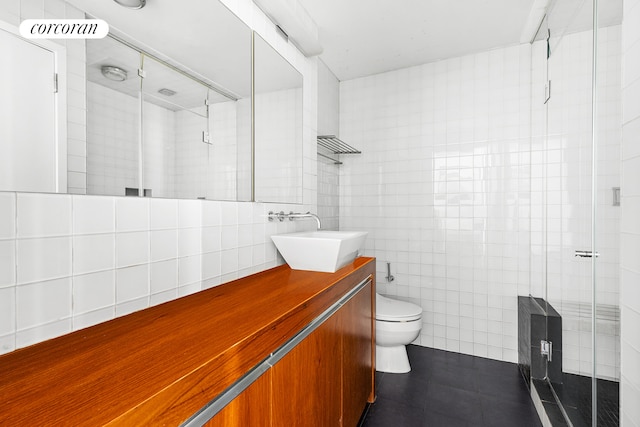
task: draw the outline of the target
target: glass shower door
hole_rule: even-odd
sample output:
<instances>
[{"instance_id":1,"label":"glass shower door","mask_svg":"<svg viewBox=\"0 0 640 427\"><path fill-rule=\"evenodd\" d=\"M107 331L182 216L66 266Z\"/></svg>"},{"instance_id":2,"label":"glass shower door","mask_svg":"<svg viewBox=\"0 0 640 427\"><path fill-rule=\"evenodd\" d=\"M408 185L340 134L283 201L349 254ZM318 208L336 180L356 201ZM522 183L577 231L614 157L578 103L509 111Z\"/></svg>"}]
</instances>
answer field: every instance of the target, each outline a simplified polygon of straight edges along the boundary
<instances>
[{"instance_id":1,"label":"glass shower door","mask_svg":"<svg viewBox=\"0 0 640 427\"><path fill-rule=\"evenodd\" d=\"M616 426L619 369L618 244L619 209L614 203L620 175L619 149L620 145L620 28L610 21L594 30L593 1L561 1L551 3L546 21L541 30L545 32L546 64L544 107L544 136L541 146L543 161L544 294L549 314L556 310L561 319L561 339L552 336L552 316L547 317L547 340L553 344L553 360L547 360L547 379L563 413L573 426Z\"/></svg>"},{"instance_id":2,"label":"glass shower door","mask_svg":"<svg viewBox=\"0 0 640 427\"><path fill-rule=\"evenodd\" d=\"M559 352L561 363L552 360L547 363L549 373L553 367L558 375L549 377L554 392L566 417L576 426L592 426L593 374L593 353L594 347L592 321L593 304L592 291L593 287L592 262L593 243L592 224L593 213L592 198L593 167L592 62L593 31L570 32L572 18L588 12L589 2L555 2L548 16L549 34L547 68L548 72L547 129L546 195L547 251L546 301L561 315L562 331Z\"/></svg>"}]
</instances>

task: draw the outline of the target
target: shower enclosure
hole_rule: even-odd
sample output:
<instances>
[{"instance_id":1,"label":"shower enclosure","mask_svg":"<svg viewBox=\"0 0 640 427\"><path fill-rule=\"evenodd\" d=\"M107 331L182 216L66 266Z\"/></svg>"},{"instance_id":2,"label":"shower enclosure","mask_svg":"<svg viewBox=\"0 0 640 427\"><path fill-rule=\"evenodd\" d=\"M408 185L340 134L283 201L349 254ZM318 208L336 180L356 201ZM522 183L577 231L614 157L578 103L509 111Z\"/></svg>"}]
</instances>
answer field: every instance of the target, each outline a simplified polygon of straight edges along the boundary
<instances>
[{"instance_id":1,"label":"shower enclosure","mask_svg":"<svg viewBox=\"0 0 640 427\"><path fill-rule=\"evenodd\" d=\"M598 5L596 0L557 0L552 2L532 44L531 239L531 295L540 299L545 313L560 313L562 331L560 344L551 329L555 319L547 317L547 334L540 347L548 350L545 378L536 380L549 392L539 395L543 402L556 405L556 413L569 426L618 426L618 389L620 358L619 327L619 220L621 116L621 1Z\"/></svg>"}]
</instances>

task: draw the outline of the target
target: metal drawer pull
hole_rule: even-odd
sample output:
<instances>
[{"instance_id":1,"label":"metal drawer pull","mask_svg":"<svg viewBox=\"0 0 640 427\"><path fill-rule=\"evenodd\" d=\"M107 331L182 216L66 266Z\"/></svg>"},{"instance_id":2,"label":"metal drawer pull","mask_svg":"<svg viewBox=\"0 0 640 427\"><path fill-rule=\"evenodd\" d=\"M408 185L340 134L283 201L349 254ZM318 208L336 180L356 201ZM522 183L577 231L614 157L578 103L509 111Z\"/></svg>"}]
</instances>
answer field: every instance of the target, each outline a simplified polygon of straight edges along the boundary
<instances>
[{"instance_id":1,"label":"metal drawer pull","mask_svg":"<svg viewBox=\"0 0 640 427\"><path fill-rule=\"evenodd\" d=\"M592 251L576 250L575 252L575 256L578 257L586 257L590 258L594 256L594 254ZM595 257L599 257L599 253L597 252L595 252Z\"/></svg>"}]
</instances>

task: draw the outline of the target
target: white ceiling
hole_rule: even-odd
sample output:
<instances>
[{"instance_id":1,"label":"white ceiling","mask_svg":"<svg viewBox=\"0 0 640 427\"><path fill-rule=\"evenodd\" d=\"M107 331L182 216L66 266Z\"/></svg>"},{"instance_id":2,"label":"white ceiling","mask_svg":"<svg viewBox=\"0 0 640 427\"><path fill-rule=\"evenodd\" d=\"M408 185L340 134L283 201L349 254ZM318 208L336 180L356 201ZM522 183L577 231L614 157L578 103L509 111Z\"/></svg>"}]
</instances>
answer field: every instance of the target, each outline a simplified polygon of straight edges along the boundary
<instances>
[{"instance_id":1,"label":"white ceiling","mask_svg":"<svg viewBox=\"0 0 640 427\"><path fill-rule=\"evenodd\" d=\"M547 1L523 0L298 0L317 24L320 42L324 50L320 57L341 81L426 63L504 46L519 44L522 38L529 40L534 34L521 34L525 31L534 32L541 17L535 11L544 7ZM622 13L621 0L600 0L599 7L606 10L607 25L620 22ZM552 1L550 8L553 13L553 3L568 3L571 14L566 10L558 18L564 22L553 26L567 25L576 8L589 9L591 1L570 0ZM583 26L585 30L590 22L590 13L580 13L586 21L583 25L572 24L574 31ZM528 15L533 8L534 21L533 28Z\"/></svg>"},{"instance_id":2,"label":"white ceiling","mask_svg":"<svg viewBox=\"0 0 640 427\"><path fill-rule=\"evenodd\" d=\"M94 17L105 20L109 25L111 31L141 48L181 68L238 98L249 97L251 92L251 30L220 2L208 0L191 0L184 2L173 0L149 0L144 8L139 10L132 10L122 7L110 0L66 0L73 5Z\"/></svg>"},{"instance_id":3,"label":"white ceiling","mask_svg":"<svg viewBox=\"0 0 640 427\"><path fill-rule=\"evenodd\" d=\"M345 80L407 67L493 48L518 43L534 0L308 0L298 0L317 23L320 41L324 49L321 58L340 80Z\"/></svg>"}]
</instances>

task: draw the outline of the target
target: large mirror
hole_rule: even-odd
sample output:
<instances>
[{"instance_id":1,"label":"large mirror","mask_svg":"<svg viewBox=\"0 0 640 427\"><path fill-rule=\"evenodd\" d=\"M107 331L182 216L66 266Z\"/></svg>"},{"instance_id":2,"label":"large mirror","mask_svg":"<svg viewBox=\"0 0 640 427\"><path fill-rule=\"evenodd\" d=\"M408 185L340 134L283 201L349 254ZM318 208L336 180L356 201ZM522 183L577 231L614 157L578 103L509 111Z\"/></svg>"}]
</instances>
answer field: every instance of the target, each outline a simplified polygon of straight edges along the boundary
<instances>
[{"instance_id":1,"label":"large mirror","mask_svg":"<svg viewBox=\"0 0 640 427\"><path fill-rule=\"evenodd\" d=\"M139 167L132 186L125 184L124 179L131 180L131 172L117 173L117 187L105 188L98 185L94 191L90 162L94 164L93 153L97 151L95 162L103 161L99 150L88 150L88 190L93 194L126 194L159 197L225 200L251 200L251 30L218 1L202 0L190 2L188 8L181 2L154 2L139 10L127 10L112 2L98 2L87 0L69 0L92 16L98 17L110 23L113 37L87 41L87 79L96 85L106 86L103 67L118 63L119 57L127 58L132 50L136 53L138 65L130 70L137 92L127 94L139 117L139 131L130 145L137 149ZM101 114L94 114L90 95L87 104L88 130L88 147L92 146L92 123L100 121ZM111 95L119 99L127 90L120 84L110 84ZM99 184L102 178L98 175L95 182Z\"/></svg>"},{"instance_id":2,"label":"large mirror","mask_svg":"<svg viewBox=\"0 0 640 427\"><path fill-rule=\"evenodd\" d=\"M258 35L254 33L254 122L255 168L254 172L255 188L255 201L293 203L302 203L303 195L303 134L303 76L274 49Z\"/></svg>"},{"instance_id":3,"label":"large mirror","mask_svg":"<svg viewBox=\"0 0 640 427\"><path fill-rule=\"evenodd\" d=\"M0 68L9 79L2 80L4 97L0 102L0 136L2 140L0 155L0 191L25 191L104 195L301 203L303 190L302 75L259 36L252 37L252 30L217 0L193 0L188 3L164 0L149 2L140 10L127 9L113 1L69 0L60 4L75 17L85 16L103 19L110 25L110 35L103 39L52 41L22 40L16 30L0 22L0 49L7 60ZM51 74L58 75L56 88Z\"/></svg>"},{"instance_id":4,"label":"large mirror","mask_svg":"<svg viewBox=\"0 0 640 427\"><path fill-rule=\"evenodd\" d=\"M51 129L68 128L68 137L54 138L56 144L45 160L33 162L40 172L48 161L47 182L42 184L31 179L24 185L19 185L20 174L30 177L39 175L37 171L27 168L15 168L14 176L1 176L1 190L16 191L66 192L107 195L140 195L177 198L203 198L221 200L251 200L251 30L222 4L213 0L195 0L187 2L155 1L138 10L127 9L112 1L68 0L69 6L106 21L110 25L111 36L97 40L70 40L53 46L64 46L56 53L69 62L69 72L57 69L62 81L69 82L69 117L67 122L66 105L56 105L49 116L42 114L48 123L57 119L65 121L50 125ZM21 119L15 95L4 103L2 127L8 129L12 123L23 123L29 129L29 121ZM19 58L34 44L29 41L20 44L4 37L0 46L9 52L11 58ZM4 159L18 150L5 142L13 139L3 131ZM25 87L37 90L33 80L43 76L24 73ZM43 90L50 90L52 78L48 72ZM28 150L19 150L20 161ZM84 71L78 70L79 61L84 63ZM49 61L45 51L42 61ZM38 134L29 139L42 139ZM19 87L13 81L8 86ZM43 105L53 105L47 100Z\"/></svg>"}]
</instances>

